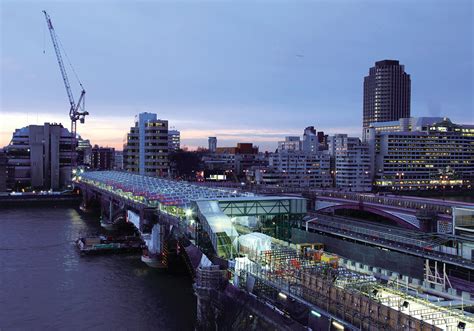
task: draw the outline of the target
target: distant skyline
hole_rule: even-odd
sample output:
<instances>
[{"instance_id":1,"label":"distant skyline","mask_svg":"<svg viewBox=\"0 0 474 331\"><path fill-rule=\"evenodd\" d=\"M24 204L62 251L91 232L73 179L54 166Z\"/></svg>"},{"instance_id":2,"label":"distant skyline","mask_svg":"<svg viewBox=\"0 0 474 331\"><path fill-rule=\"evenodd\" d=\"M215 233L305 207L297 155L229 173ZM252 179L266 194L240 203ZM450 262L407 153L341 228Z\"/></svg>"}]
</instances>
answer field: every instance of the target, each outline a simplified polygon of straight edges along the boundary
<instances>
[{"instance_id":1,"label":"distant skyline","mask_svg":"<svg viewBox=\"0 0 474 331\"><path fill-rule=\"evenodd\" d=\"M153 112L181 132L182 146L207 146L207 136L218 136L218 146L233 145L238 142L253 142L263 150L275 150L277 141L288 135L302 135L304 128L313 125L319 131L360 136L362 131L363 79L377 60L398 59L412 79L411 116L445 116L458 123L474 124L473 5L471 0L439 1L280 1L179 1L63 1L18 1L0 0L1 57L0 62L0 147L8 144L14 129L31 124L60 122L69 129L67 98L42 11L48 11L67 54L86 89L86 107L90 114L84 125L78 125L78 133L92 143L122 149L123 139L139 112ZM80 90L69 67L69 77L77 99Z\"/></svg>"}]
</instances>

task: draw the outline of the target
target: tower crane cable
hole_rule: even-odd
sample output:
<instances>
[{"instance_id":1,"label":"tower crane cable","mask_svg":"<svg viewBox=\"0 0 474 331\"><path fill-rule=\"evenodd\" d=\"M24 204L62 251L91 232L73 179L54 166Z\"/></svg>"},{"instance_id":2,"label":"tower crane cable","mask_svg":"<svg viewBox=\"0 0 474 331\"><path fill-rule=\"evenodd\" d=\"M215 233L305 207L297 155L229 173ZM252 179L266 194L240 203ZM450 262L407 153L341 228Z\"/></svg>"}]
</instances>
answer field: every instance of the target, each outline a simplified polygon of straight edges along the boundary
<instances>
[{"instance_id":1,"label":"tower crane cable","mask_svg":"<svg viewBox=\"0 0 474 331\"><path fill-rule=\"evenodd\" d=\"M76 79L82 90L84 90L84 88L81 81L78 76L78 75L73 66L65 49L57 33L56 32L57 40L58 42L62 52L64 55L66 59L68 64L72 71Z\"/></svg>"}]
</instances>

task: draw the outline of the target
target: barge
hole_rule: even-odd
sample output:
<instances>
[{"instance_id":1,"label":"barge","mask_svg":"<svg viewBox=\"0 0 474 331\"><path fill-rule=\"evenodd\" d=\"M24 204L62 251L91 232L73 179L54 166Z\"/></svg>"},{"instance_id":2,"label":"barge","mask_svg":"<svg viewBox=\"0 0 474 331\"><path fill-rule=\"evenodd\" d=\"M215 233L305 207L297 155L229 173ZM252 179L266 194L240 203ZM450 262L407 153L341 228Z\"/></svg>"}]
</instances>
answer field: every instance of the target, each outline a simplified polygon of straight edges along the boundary
<instances>
[{"instance_id":1,"label":"barge","mask_svg":"<svg viewBox=\"0 0 474 331\"><path fill-rule=\"evenodd\" d=\"M141 252L143 247L143 241L139 237L133 236L128 236L113 238L108 237L104 236L100 236L96 237L82 237L76 240L76 245L81 255L91 255L95 254L116 253L130 253Z\"/></svg>"}]
</instances>

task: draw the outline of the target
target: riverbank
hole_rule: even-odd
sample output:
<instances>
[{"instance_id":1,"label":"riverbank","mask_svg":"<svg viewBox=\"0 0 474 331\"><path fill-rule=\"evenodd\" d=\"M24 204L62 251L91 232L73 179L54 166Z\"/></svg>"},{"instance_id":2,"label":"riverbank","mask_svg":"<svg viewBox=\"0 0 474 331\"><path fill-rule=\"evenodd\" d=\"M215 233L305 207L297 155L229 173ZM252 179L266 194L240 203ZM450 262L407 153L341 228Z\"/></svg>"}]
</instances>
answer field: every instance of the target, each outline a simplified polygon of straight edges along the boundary
<instances>
[{"instance_id":1,"label":"riverbank","mask_svg":"<svg viewBox=\"0 0 474 331\"><path fill-rule=\"evenodd\" d=\"M38 207L49 207L72 206L76 206L80 203L81 199L81 195L74 193L66 193L64 194L33 194L11 195L5 194L0 196L0 208L13 208Z\"/></svg>"}]
</instances>

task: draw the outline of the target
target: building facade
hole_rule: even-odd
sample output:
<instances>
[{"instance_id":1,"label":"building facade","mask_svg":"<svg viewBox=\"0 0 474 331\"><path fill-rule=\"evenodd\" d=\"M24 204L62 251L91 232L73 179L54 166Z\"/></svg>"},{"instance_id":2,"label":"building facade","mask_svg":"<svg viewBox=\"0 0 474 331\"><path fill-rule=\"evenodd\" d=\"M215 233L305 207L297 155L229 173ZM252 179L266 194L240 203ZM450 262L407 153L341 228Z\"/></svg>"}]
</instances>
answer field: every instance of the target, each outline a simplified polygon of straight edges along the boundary
<instances>
[{"instance_id":1,"label":"building facade","mask_svg":"<svg viewBox=\"0 0 474 331\"><path fill-rule=\"evenodd\" d=\"M90 168L94 170L113 170L115 166L115 149L110 147L100 147L96 145L92 148L91 159L91 163Z\"/></svg>"},{"instance_id":2,"label":"building facade","mask_svg":"<svg viewBox=\"0 0 474 331\"><path fill-rule=\"evenodd\" d=\"M301 151L302 148L301 143L300 137L296 136L288 136L287 138L286 136L284 141L279 141L278 144L278 152L285 151Z\"/></svg>"},{"instance_id":3,"label":"building facade","mask_svg":"<svg viewBox=\"0 0 474 331\"><path fill-rule=\"evenodd\" d=\"M179 149L180 151L180 131L172 129L174 130L168 130L168 146L169 152L177 152Z\"/></svg>"},{"instance_id":4,"label":"building facade","mask_svg":"<svg viewBox=\"0 0 474 331\"><path fill-rule=\"evenodd\" d=\"M253 145L252 143L239 143L234 147L217 147L214 153L207 155L202 158L206 174L219 175L226 174L226 179L235 180L243 177L244 173L252 167L266 165L267 163L266 159L263 154L258 152L258 147Z\"/></svg>"},{"instance_id":5,"label":"building facade","mask_svg":"<svg viewBox=\"0 0 474 331\"><path fill-rule=\"evenodd\" d=\"M208 148L210 153L215 153L217 148L217 138L215 137L209 137L208 140Z\"/></svg>"},{"instance_id":6,"label":"building facade","mask_svg":"<svg viewBox=\"0 0 474 331\"><path fill-rule=\"evenodd\" d=\"M80 166L90 166L91 162L92 152L92 146L89 139L82 139L82 137L78 136L77 139L77 145L76 149L77 153L77 165Z\"/></svg>"},{"instance_id":7,"label":"building facade","mask_svg":"<svg viewBox=\"0 0 474 331\"><path fill-rule=\"evenodd\" d=\"M114 156L115 162L114 169L117 170L122 170L124 169L123 160L123 151L115 151L115 155Z\"/></svg>"},{"instance_id":8,"label":"building facade","mask_svg":"<svg viewBox=\"0 0 474 331\"><path fill-rule=\"evenodd\" d=\"M331 173L334 179L334 183L335 187L346 191L363 192L369 192L372 188L371 163L371 156L368 144L363 144L358 137L350 137L346 134L337 134L328 138L328 149L332 159L332 163Z\"/></svg>"},{"instance_id":9,"label":"building facade","mask_svg":"<svg viewBox=\"0 0 474 331\"><path fill-rule=\"evenodd\" d=\"M332 181L330 173L330 155L325 152L306 153L302 151L285 150L280 152L271 154L269 157L269 166L272 170L268 173L278 173L281 179L280 185L286 187L305 187L312 188L316 187L321 188L332 186Z\"/></svg>"},{"instance_id":10,"label":"building facade","mask_svg":"<svg viewBox=\"0 0 474 331\"><path fill-rule=\"evenodd\" d=\"M27 189L33 189L56 190L67 187L71 182L72 166L72 162L76 157L76 149L71 147L72 137L70 132L60 124L52 123L54 124L46 123L43 125L32 125L16 130L9 145L4 148L7 156L8 185L12 190Z\"/></svg>"},{"instance_id":11,"label":"building facade","mask_svg":"<svg viewBox=\"0 0 474 331\"><path fill-rule=\"evenodd\" d=\"M434 122L432 118L413 118L400 120L398 130L392 131L376 130L376 127L371 127L368 131L368 142L374 157L374 182L378 189L412 190L466 188L470 188L474 179L474 125L458 125L453 123L447 118ZM386 123L386 126L396 126L395 123ZM407 129L405 123L411 123Z\"/></svg>"},{"instance_id":12,"label":"building facade","mask_svg":"<svg viewBox=\"0 0 474 331\"><path fill-rule=\"evenodd\" d=\"M303 151L308 153L317 152L319 149L319 141L317 133L313 125L309 127L305 128L303 136L302 145L302 149Z\"/></svg>"},{"instance_id":13,"label":"building facade","mask_svg":"<svg viewBox=\"0 0 474 331\"><path fill-rule=\"evenodd\" d=\"M364 130L369 127L370 123L379 122L396 121L402 118L406 118L410 117L411 88L411 82L410 75L405 72L404 65L400 65L398 60L383 60L375 63L375 66L369 69L369 75L364 78L363 120L363 126Z\"/></svg>"},{"instance_id":14,"label":"building facade","mask_svg":"<svg viewBox=\"0 0 474 331\"><path fill-rule=\"evenodd\" d=\"M124 147L124 170L142 175L155 176L167 176L169 167L168 148L168 121L158 119L156 114L144 112L135 117L135 124L127 135Z\"/></svg>"}]
</instances>

